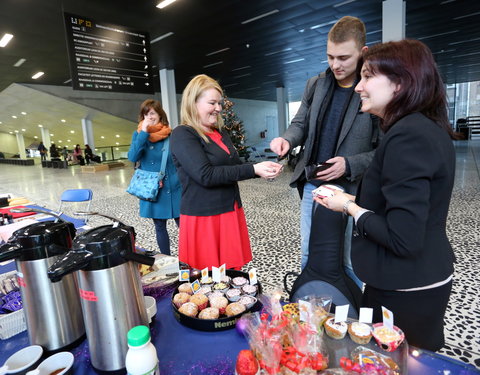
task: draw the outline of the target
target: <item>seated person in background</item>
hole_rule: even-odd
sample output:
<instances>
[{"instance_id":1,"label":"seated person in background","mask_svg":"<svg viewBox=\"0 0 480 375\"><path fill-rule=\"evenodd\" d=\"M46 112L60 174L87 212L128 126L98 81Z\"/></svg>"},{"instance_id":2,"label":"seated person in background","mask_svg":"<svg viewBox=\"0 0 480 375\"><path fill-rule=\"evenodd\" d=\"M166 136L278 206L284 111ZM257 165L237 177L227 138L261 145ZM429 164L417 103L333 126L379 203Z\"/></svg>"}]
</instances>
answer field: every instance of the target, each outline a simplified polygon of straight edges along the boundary
<instances>
[{"instance_id":1,"label":"seated person in background","mask_svg":"<svg viewBox=\"0 0 480 375\"><path fill-rule=\"evenodd\" d=\"M74 161L75 161L81 165L85 165L85 160L82 154L82 151L79 145L80 144L77 144L73 152Z\"/></svg>"},{"instance_id":2,"label":"seated person in background","mask_svg":"<svg viewBox=\"0 0 480 375\"><path fill-rule=\"evenodd\" d=\"M65 145L62 151L62 155L64 159L64 161L67 161L68 159L68 151L66 146Z\"/></svg>"},{"instance_id":3,"label":"seated person in background","mask_svg":"<svg viewBox=\"0 0 480 375\"><path fill-rule=\"evenodd\" d=\"M55 143L52 143L49 150L50 154L51 160L56 160L60 158L60 155L56 147Z\"/></svg>"},{"instance_id":4,"label":"seated person in background","mask_svg":"<svg viewBox=\"0 0 480 375\"><path fill-rule=\"evenodd\" d=\"M94 162L99 163L101 163L101 160L99 156L93 154L93 151L88 144L85 144L85 156L86 164L89 165L91 160Z\"/></svg>"}]
</instances>

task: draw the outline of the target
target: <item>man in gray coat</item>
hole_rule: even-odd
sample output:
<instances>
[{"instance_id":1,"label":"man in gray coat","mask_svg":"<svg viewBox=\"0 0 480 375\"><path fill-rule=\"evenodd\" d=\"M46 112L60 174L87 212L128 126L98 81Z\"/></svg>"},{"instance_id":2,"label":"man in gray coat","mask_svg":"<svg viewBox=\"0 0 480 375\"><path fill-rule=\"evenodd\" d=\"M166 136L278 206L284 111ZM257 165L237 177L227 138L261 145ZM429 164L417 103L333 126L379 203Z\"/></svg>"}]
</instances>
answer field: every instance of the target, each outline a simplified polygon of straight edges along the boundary
<instances>
[{"instance_id":1,"label":"man in gray coat","mask_svg":"<svg viewBox=\"0 0 480 375\"><path fill-rule=\"evenodd\" d=\"M342 244L346 226L339 213L334 218L322 207L313 207L312 190L326 182L339 185L349 193L354 194L359 180L372 159L379 135L377 123L370 114L360 112L360 97L354 91L358 76L357 66L365 46L365 27L362 21L355 17L345 16L333 26L328 35L327 50L329 69L325 72L308 80L299 110L285 133L271 141L270 148L281 157L297 146L302 146L290 185L298 188L302 196L301 215L301 246L302 256L301 263L302 269L307 265L313 210L320 221L330 223L321 230L326 231L324 238L315 238L315 245L343 254ZM323 169L307 179L305 170L317 165L327 163ZM347 242L345 248L349 250L351 223L346 232ZM351 277L355 279L351 269L348 251L346 264Z\"/></svg>"}]
</instances>

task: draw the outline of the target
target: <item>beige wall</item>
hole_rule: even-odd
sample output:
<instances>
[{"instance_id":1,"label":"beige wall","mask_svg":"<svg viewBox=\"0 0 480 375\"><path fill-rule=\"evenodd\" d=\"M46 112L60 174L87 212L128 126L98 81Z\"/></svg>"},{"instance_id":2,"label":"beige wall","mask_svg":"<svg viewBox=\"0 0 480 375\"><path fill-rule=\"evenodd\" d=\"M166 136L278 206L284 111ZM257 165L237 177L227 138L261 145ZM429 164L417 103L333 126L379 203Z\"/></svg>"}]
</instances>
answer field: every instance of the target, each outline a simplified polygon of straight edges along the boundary
<instances>
[{"instance_id":1,"label":"beige wall","mask_svg":"<svg viewBox=\"0 0 480 375\"><path fill-rule=\"evenodd\" d=\"M0 151L4 153L7 158L13 154L18 154L19 152L17 143L16 136L11 134L3 133L0 132ZM28 138L24 138L25 147L27 147L32 143L34 142L34 139Z\"/></svg>"}]
</instances>

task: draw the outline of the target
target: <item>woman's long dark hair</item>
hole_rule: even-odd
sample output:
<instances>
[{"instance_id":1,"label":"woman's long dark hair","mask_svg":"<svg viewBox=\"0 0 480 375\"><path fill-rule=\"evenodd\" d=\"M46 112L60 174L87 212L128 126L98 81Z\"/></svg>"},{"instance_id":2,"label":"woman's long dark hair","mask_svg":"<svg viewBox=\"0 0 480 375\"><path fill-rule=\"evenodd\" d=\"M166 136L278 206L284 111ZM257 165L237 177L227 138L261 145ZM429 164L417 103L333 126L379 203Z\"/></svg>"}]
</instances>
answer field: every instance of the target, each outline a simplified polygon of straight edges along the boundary
<instances>
[{"instance_id":1,"label":"woman's long dark hair","mask_svg":"<svg viewBox=\"0 0 480 375\"><path fill-rule=\"evenodd\" d=\"M452 138L456 138L448 119L446 91L432 54L428 47L420 41L414 40L402 40L374 45L363 53L363 64L374 74L378 73L387 76L390 81L399 85L399 90L385 108L382 124L383 131L387 131L393 124L406 115L416 112L420 112L446 130Z\"/></svg>"}]
</instances>

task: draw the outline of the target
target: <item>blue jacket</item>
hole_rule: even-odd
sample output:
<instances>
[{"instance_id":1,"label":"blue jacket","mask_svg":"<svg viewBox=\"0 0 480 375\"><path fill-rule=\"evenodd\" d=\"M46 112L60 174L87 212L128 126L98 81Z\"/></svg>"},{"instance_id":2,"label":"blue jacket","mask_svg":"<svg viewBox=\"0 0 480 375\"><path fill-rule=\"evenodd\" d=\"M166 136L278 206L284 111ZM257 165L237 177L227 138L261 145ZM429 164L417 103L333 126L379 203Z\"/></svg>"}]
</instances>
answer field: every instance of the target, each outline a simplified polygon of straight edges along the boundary
<instances>
[{"instance_id":1,"label":"blue jacket","mask_svg":"<svg viewBox=\"0 0 480 375\"><path fill-rule=\"evenodd\" d=\"M163 186L160 190L158 198L156 202L152 202L140 200L140 216L146 218L162 219L177 218L180 216L181 185L170 152L166 164L166 174L163 180ZM147 171L160 171L162 159L162 153L165 141L161 141L153 143L148 140L149 133L142 131L139 133L134 131L128 155L128 159L133 162L140 162L140 168Z\"/></svg>"}]
</instances>

